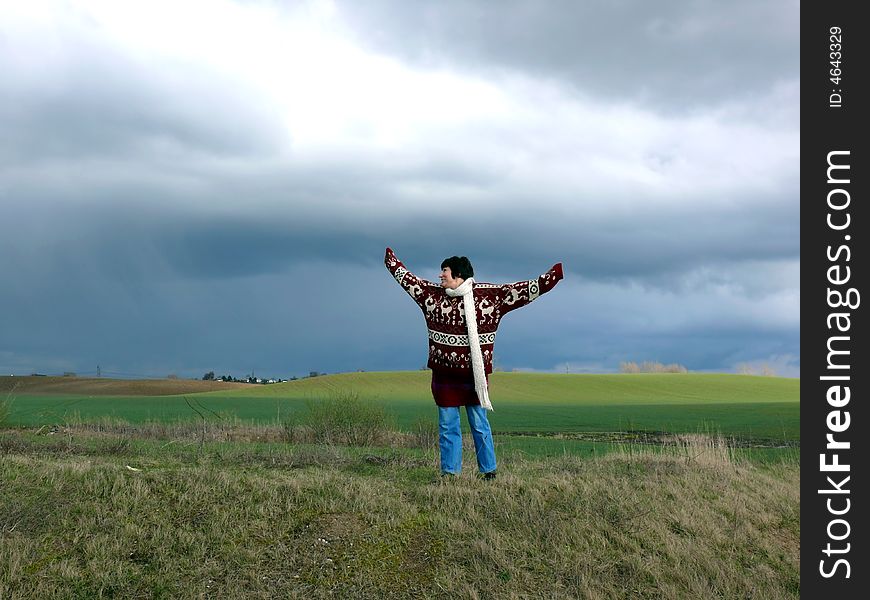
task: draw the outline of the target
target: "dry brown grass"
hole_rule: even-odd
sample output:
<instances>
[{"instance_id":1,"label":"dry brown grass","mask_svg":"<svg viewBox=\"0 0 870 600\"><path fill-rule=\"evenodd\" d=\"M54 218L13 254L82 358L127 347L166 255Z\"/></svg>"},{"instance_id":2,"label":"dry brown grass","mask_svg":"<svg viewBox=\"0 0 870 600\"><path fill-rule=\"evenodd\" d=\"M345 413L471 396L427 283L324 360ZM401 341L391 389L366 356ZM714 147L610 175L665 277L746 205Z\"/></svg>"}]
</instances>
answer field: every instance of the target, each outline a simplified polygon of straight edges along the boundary
<instances>
[{"instance_id":1,"label":"dry brown grass","mask_svg":"<svg viewBox=\"0 0 870 600\"><path fill-rule=\"evenodd\" d=\"M10 376L0 376L0 394L6 394L14 390L17 395L53 395L58 394L124 396L155 396L237 389L251 389L251 384L230 382L174 379L144 380L125 380L102 378Z\"/></svg>"},{"instance_id":2,"label":"dry brown grass","mask_svg":"<svg viewBox=\"0 0 870 600\"><path fill-rule=\"evenodd\" d=\"M104 417L86 421L74 416L64 426L40 427L34 431L41 436L51 435L60 440L70 437L78 441L97 440L154 440L182 446L209 443L272 443L346 445L327 438L308 425L287 423L281 424L257 424L227 414L220 419L171 421L149 421L142 423L131 423L125 420L112 417ZM410 433L377 427L362 437L371 443L361 444L391 448L414 448L433 451L437 445L437 428L433 435L431 426L422 431L415 430ZM469 434L463 437L463 449L473 452L473 440ZM0 439L12 444L12 438L7 437ZM424 427L422 420L420 427Z\"/></svg>"},{"instance_id":3,"label":"dry brown grass","mask_svg":"<svg viewBox=\"0 0 870 600\"><path fill-rule=\"evenodd\" d=\"M180 442L189 441L218 442L288 442L284 428L278 425L259 424L244 420L232 415L220 415L220 418L168 421L147 421L143 423L131 423L125 420L111 417L85 420L75 417L69 419L66 425L57 428L59 433L88 434L118 436L127 436L139 439L149 439Z\"/></svg>"},{"instance_id":4,"label":"dry brown grass","mask_svg":"<svg viewBox=\"0 0 870 600\"><path fill-rule=\"evenodd\" d=\"M722 435L689 434L679 434L672 437L668 443L677 450L675 455L683 457L688 461L697 464L716 467L725 467L734 466L736 462L733 453L733 448Z\"/></svg>"}]
</instances>

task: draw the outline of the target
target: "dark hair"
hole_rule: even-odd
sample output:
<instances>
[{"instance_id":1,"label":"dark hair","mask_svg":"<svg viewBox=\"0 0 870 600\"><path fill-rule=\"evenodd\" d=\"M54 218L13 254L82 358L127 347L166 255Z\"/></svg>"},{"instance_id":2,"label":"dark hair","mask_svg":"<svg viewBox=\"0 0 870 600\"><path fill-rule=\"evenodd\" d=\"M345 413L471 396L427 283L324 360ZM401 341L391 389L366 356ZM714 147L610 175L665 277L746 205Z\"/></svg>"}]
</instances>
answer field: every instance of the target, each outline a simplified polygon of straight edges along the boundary
<instances>
[{"instance_id":1,"label":"dark hair","mask_svg":"<svg viewBox=\"0 0 870 600\"><path fill-rule=\"evenodd\" d=\"M449 267L451 270L452 277L457 278L467 279L474 276L474 271L470 261L467 257L453 256L444 260L441 265L441 268Z\"/></svg>"}]
</instances>

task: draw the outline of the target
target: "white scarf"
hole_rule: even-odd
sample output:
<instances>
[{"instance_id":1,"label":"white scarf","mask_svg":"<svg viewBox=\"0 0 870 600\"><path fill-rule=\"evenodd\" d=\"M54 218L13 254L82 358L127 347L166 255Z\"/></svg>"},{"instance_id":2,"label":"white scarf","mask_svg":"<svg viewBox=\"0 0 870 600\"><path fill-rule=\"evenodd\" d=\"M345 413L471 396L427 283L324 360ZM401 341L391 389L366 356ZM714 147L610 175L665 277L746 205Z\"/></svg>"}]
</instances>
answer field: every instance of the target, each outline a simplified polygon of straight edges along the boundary
<instances>
[{"instance_id":1,"label":"white scarf","mask_svg":"<svg viewBox=\"0 0 870 600\"><path fill-rule=\"evenodd\" d=\"M476 311L472 289L474 282L474 278L467 278L455 289L446 288L446 293L452 297L463 296L464 313L467 329L476 392L482 406L489 411L493 410L488 394L488 390L476 321Z\"/></svg>"}]
</instances>

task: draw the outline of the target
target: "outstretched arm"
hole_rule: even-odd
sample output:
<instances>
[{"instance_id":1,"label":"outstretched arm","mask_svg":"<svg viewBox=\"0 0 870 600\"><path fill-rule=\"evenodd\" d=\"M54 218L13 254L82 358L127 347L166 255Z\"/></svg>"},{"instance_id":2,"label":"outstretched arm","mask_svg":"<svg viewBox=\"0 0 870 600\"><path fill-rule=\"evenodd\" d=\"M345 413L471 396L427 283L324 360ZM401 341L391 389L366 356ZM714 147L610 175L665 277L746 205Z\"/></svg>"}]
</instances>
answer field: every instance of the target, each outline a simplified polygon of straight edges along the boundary
<instances>
[{"instance_id":1,"label":"outstretched arm","mask_svg":"<svg viewBox=\"0 0 870 600\"><path fill-rule=\"evenodd\" d=\"M421 308L424 307L425 298L432 291L431 287L440 287L435 284L424 279L419 278L408 270L401 261L397 258L392 249L388 247L385 254L385 265L396 280L401 286L415 301Z\"/></svg>"},{"instance_id":2,"label":"outstretched arm","mask_svg":"<svg viewBox=\"0 0 870 600\"><path fill-rule=\"evenodd\" d=\"M501 315L528 304L543 294L551 290L563 277L562 263L557 263L548 271L535 279L522 281L501 286L499 296Z\"/></svg>"}]
</instances>

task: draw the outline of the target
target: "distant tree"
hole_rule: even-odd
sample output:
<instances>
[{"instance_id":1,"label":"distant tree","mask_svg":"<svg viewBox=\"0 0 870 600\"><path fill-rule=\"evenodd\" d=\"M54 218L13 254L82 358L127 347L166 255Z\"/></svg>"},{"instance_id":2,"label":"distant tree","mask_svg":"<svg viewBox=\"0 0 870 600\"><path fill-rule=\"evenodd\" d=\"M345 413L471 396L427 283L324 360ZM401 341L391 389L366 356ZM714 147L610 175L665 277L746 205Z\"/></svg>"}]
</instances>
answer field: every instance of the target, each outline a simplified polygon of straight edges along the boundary
<instances>
[{"instance_id":1,"label":"distant tree","mask_svg":"<svg viewBox=\"0 0 870 600\"><path fill-rule=\"evenodd\" d=\"M735 370L738 374L749 375L776 376L776 371L769 363L765 362L756 367L748 363L740 363L735 366Z\"/></svg>"},{"instance_id":2,"label":"distant tree","mask_svg":"<svg viewBox=\"0 0 870 600\"><path fill-rule=\"evenodd\" d=\"M178 379L178 375L173 373L167 375L167 379L171 379L174 380Z\"/></svg>"},{"instance_id":3,"label":"distant tree","mask_svg":"<svg viewBox=\"0 0 870 600\"><path fill-rule=\"evenodd\" d=\"M620 363L620 371L623 373L687 373L688 369L685 366L675 363L665 365L657 361L644 361L639 365L633 361Z\"/></svg>"},{"instance_id":4,"label":"distant tree","mask_svg":"<svg viewBox=\"0 0 870 600\"><path fill-rule=\"evenodd\" d=\"M212 381L216 378L215 377L214 371L208 371L202 378L202 380L208 381Z\"/></svg>"}]
</instances>

